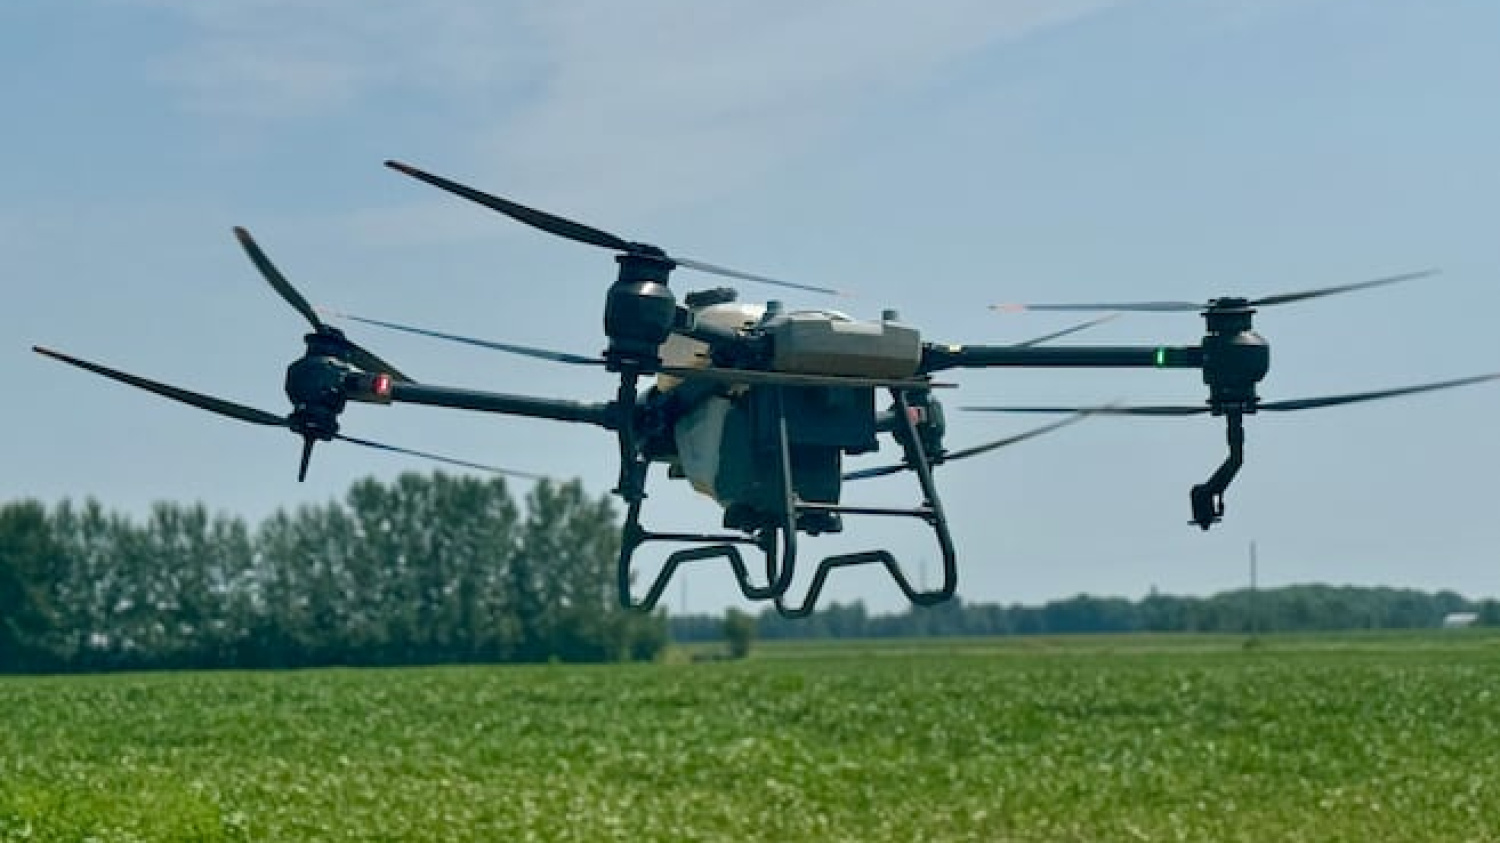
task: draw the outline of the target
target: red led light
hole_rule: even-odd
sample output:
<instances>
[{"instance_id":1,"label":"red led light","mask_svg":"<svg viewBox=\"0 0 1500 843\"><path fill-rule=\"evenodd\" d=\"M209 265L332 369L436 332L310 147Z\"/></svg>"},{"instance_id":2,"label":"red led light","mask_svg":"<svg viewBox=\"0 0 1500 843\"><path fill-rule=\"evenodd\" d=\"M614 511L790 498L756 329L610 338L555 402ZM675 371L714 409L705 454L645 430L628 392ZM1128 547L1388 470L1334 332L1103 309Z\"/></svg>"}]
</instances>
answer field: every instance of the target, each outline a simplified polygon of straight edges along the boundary
<instances>
[{"instance_id":1,"label":"red led light","mask_svg":"<svg viewBox=\"0 0 1500 843\"><path fill-rule=\"evenodd\" d=\"M373 390L374 394L380 397L389 397L392 389L393 379L389 374L381 373L375 376L373 383Z\"/></svg>"}]
</instances>

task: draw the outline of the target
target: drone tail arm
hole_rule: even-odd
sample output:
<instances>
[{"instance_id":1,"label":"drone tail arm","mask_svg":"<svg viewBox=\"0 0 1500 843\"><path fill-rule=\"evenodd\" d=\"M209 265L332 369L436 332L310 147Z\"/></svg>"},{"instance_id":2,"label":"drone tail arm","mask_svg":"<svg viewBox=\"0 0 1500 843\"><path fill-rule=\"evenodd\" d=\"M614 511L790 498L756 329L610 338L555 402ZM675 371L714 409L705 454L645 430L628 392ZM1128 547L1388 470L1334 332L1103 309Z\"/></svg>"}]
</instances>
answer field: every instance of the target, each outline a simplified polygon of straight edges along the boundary
<instances>
[{"instance_id":1,"label":"drone tail arm","mask_svg":"<svg viewBox=\"0 0 1500 843\"><path fill-rule=\"evenodd\" d=\"M1037 347L970 345L949 345L930 343L924 345L920 370L923 374L957 368L1039 367L1044 368L1203 368L1204 356L1201 346L1045 346Z\"/></svg>"},{"instance_id":2,"label":"drone tail arm","mask_svg":"<svg viewBox=\"0 0 1500 843\"><path fill-rule=\"evenodd\" d=\"M522 416L552 420L592 424L609 429L617 427L617 419L608 404L594 403L487 392L423 384L398 382L389 386L389 401Z\"/></svg>"}]
</instances>

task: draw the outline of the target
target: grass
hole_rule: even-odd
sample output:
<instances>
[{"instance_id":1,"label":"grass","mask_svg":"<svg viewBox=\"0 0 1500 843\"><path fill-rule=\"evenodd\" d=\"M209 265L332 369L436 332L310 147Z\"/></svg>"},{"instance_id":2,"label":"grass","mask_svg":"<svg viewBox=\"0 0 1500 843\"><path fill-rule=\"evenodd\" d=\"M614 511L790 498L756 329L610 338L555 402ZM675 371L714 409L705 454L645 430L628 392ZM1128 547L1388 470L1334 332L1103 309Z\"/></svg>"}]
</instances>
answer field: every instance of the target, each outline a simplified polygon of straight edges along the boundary
<instances>
[{"instance_id":1,"label":"grass","mask_svg":"<svg viewBox=\"0 0 1500 843\"><path fill-rule=\"evenodd\" d=\"M1249 649L1242 639L1186 636L764 644L748 662L585 667L560 666L0 678L0 840L931 840L1500 841L1500 639L1476 633L1268 638Z\"/></svg>"}]
</instances>

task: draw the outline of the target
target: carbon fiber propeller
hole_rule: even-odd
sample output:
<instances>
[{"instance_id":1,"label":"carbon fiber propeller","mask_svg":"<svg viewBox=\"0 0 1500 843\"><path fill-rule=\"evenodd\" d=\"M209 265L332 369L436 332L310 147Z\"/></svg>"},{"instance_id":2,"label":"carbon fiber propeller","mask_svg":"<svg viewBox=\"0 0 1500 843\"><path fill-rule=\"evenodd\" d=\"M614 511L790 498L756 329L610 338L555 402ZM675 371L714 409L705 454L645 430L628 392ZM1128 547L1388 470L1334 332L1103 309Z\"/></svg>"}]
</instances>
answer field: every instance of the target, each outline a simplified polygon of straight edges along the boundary
<instances>
[{"instance_id":1,"label":"carbon fiber propeller","mask_svg":"<svg viewBox=\"0 0 1500 843\"><path fill-rule=\"evenodd\" d=\"M476 469L524 479L538 479L540 475L500 468L331 432L324 434L298 430L301 425L295 414L283 417L270 412L173 386L111 368L39 346L33 346L33 351L48 357L129 385L202 409L234 419L257 425L287 428L304 436L304 448L299 470L299 481L305 480L311 443L320 439L335 439L375 449L418 457L457 466Z\"/></svg>"},{"instance_id":2,"label":"carbon fiber propeller","mask_svg":"<svg viewBox=\"0 0 1500 843\"><path fill-rule=\"evenodd\" d=\"M323 322L317 312L291 284L273 263L245 228L236 226L233 230L236 237L252 262L272 288L310 323L316 333L335 342L340 346L349 362L366 372L390 374L398 382L413 382L410 378L376 355L350 340L338 329Z\"/></svg>"},{"instance_id":3,"label":"carbon fiber propeller","mask_svg":"<svg viewBox=\"0 0 1500 843\"><path fill-rule=\"evenodd\" d=\"M931 462L934 466L987 453L1052 432L1082 420L1095 411L1078 411L1061 420L980 445L948 452ZM842 474L844 480L857 480L889 475L912 469L909 465L902 463L856 470Z\"/></svg>"},{"instance_id":4,"label":"carbon fiber propeller","mask_svg":"<svg viewBox=\"0 0 1500 843\"><path fill-rule=\"evenodd\" d=\"M650 244L628 241L612 233L550 213L531 208L424 171L398 161L388 160L384 164L392 169L494 210L525 224L562 238L585 244L630 254L651 256L664 259L673 264L711 274L791 289L834 295L844 295L834 288L795 283L724 267L699 260L666 254L663 250Z\"/></svg>"},{"instance_id":5,"label":"carbon fiber propeller","mask_svg":"<svg viewBox=\"0 0 1500 843\"><path fill-rule=\"evenodd\" d=\"M1195 312L1211 310L1221 302L1234 302L1238 306L1261 307L1285 304L1424 278L1437 274L1436 268L1404 273L1353 283L1273 295L1248 300L1230 299L1213 299L1205 303L1182 301L1157 301L1102 303L993 304L990 309L1006 311L1103 311L1134 312Z\"/></svg>"},{"instance_id":6,"label":"carbon fiber propeller","mask_svg":"<svg viewBox=\"0 0 1500 843\"><path fill-rule=\"evenodd\" d=\"M1313 409L1378 400L1475 384L1500 379L1500 372L1373 391L1274 401L1258 401L1251 411L1287 411ZM978 412L1038 413L1094 413L1106 415L1167 416L1187 416L1211 413L1212 407L1203 405L1119 406L1083 407L1042 406L965 406L960 409Z\"/></svg>"}]
</instances>

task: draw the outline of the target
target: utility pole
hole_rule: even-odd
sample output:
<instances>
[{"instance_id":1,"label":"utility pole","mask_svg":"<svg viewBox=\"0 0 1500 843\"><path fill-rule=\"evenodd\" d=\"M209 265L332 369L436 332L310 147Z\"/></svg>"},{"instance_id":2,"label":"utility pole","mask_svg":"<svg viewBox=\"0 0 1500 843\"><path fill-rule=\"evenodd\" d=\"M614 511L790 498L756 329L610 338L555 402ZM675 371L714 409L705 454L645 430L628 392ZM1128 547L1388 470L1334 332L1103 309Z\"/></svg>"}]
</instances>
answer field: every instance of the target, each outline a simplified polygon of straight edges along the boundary
<instances>
[{"instance_id":1,"label":"utility pole","mask_svg":"<svg viewBox=\"0 0 1500 843\"><path fill-rule=\"evenodd\" d=\"M1249 576L1250 580L1249 597L1249 622L1251 639L1255 640L1259 627L1258 594L1257 546L1255 541L1251 540L1249 547Z\"/></svg>"}]
</instances>

